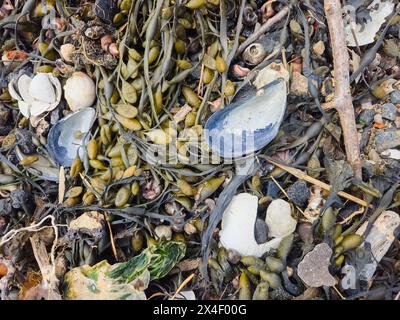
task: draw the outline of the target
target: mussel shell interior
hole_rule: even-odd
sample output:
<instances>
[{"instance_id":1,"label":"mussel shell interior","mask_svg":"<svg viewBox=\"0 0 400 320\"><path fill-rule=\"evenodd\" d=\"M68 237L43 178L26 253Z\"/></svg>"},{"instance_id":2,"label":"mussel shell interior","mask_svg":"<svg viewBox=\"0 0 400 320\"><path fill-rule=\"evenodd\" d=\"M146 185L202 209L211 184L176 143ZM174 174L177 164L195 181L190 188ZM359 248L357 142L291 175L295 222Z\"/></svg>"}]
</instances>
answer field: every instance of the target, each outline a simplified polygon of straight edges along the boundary
<instances>
[{"instance_id":1,"label":"mussel shell interior","mask_svg":"<svg viewBox=\"0 0 400 320\"><path fill-rule=\"evenodd\" d=\"M71 166L78 153L81 158L83 157L83 147L85 146L89 131L93 124L95 117L95 110L92 108L83 108L62 119L55 125L51 128L48 137L48 145L49 153L58 164L67 167Z\"/></svg>"},{"instance_id":2,"label":"mussel shell interior","mask_svg":"<svg viewBox=\"0 0 400 320\"><path fill-rule=\"evenodd\" d=\"M207 143L213 151L223 158L235 158L252 153L262 148L272 141L276 136L279 130L286 108L287 95L286 88L286 82L282 79L278 79L268 84L259 90L257 94L251 97L237 101L212 115L205 124L205 138Z\"/></svg>"}]
</instances>

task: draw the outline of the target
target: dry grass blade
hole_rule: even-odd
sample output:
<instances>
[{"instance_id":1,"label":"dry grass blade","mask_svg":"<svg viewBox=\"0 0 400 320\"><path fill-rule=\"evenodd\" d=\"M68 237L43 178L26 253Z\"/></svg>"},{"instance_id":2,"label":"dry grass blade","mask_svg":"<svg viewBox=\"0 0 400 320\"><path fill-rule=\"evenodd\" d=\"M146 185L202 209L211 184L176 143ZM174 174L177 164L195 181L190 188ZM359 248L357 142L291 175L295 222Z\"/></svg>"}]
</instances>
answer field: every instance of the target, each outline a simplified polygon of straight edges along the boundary
<instances>
[{"instance_id":1,"label":"dry grass blade","mask_svg":"<svg viewBox=\"0 0 400 320\"><path fill-rule=\"evenodd\" d=\"M170 300L174 300L177 294L179 294L179 293L186 285L188 283L191 281L195 274L196 273L193 273L185 279L178 288L177 290L171 298Z\"/></svg>"}]
</instances>

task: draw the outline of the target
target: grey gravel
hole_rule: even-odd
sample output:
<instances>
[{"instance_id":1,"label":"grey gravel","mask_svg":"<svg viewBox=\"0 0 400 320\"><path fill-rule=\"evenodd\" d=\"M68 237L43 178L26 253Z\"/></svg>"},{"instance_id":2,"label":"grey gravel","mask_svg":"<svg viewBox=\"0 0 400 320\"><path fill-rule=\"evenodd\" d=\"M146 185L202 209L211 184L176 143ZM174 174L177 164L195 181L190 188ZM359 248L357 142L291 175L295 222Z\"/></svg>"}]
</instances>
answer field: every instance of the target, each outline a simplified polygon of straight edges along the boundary
<instances>
[{"instance_id":1,"label":"grey gravel","mask_svg":"<svg viewBox=\"0 0 400 320\"><path fill-rule=\"evenodd\" d=\"M395 148L400 145L400 136L395 129L390 129L386 130L382 129L378 129L376 133L375 140L376 151L381 152L388 149Z\"/></svg>"},{"instance_id":2,"label":"grey gravel","mask_svg":"<svg viewBox=\"0 0 400 320\"><path fill-rule=\"evenodd\" d=\"M362 111L359 117L359 122L361 122L365 124L366 125L371 125L374 119L375 111L371 109L367 109L367 110Z\"/></svg>"},{"instance_id":3,"label":"grey gravel","mask_svg":"<svg viewBox=\"0 0 400 320\"><path fill-rule=\"evenodd\" d=\"M400 104L400 90L397 90L393 91L390 95L390 99L393 104Z\"/></svg>"},{"instance_id":4,"label":"grey gravel","mask_svg":"<svg viewBox=\"0 0 400 320\"><path fill-rule=\"evenodd\" d=\"M397 113L397 109L395 105L391 103L386 103L388 104L383 105L382 110L382 117L389 120L394 121L396 118Z\"/></svg>"}]
</instances>

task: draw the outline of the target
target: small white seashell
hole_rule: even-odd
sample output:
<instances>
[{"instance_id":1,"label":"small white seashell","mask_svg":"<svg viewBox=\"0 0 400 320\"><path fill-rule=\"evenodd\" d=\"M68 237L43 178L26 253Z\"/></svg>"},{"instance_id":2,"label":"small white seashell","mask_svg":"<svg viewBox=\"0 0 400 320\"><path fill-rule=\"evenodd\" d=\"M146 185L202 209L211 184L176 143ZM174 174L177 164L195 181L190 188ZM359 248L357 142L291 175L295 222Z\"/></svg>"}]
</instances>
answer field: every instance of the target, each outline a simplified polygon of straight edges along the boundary
<instances>
[{"instance_id":1,"label":"small white seashell","mask_svg":"<svg viewBox=\"0 0 400 320\"><path fill-rule=\"evenodd\" d=\"M49 78L47 73L38 73L32 80L29 89L29 93L32 98L43 103L50 104L56 102L56 96L55 89L52 83Z\"/></svg>"},{"instance_id":2,"label":"small white seashell","mask_svg":"<svg viewBox=\"0 0 400 320\"><path fill-rule=\"evenodd\" d=\"M83 108L92 106L96 98L95 85L92 79L86 74L82 72L75 72L66 82L64 89L64 95L67 102L71 110L75 111Z\"/></svg>"},{"instance_id":3,"label":"small white seashell","mask_svg":"<svg viewBox=\"0 0 400 320\"><path fill-rule=\"evenodd\" d=\"M271 202L267 209L266 218L265 220L268 227L270 237L284 237L294 232L297 224L297 220L293 218L291 214L292 212L290 204L284 200L280 199L276 199Z\"/></svg>"},{"instance_id":4,"label":"small white seashell","mask_svg":"<svg viewBox=\"0 0 400 320\"><path fill-rule=\"evenodd\" d=\"M60 54L62 58L63 59L67 62L72 62L72 55L75 50L75 46L73 44L67 43L68 44L63 44L60 48Z\"/></svg>"},{"instance_id":5,"label":"small white seashell","mask_svg":"<svg viewBox=\"0 0 400 320\"><path fill-rule=\"evenodd\" d=\"M257 216L258 199L257 197L247 193L242 193L233 197L232 201L224 213L221 226L222 229L219 234L221 243L224 248L237 251L240 255L244 256L248 255L260 257L266 252L272 249L276 249L281 241L281 238L277 238L262 244L258 244L255 239L254 230L255 223Z\"/></svg>"},{"instance_id":6,"label":"small white seashell","mask_svg":"<svg viewBox=\"0 0 400 320\"><path fill-rule=\"evenodd\" d=\"M43 114L52 110L57 107L61 99L62 88L60 82L57 77L50 73L40 73L32 78L25 74L23 74L17 79L11 80L8 86L10 94L14 99L18 100L18 105L21 112L25 117L38 117ZM37 122L35 119L31 119L32 126Z\"/></svg>"}]
</instances>

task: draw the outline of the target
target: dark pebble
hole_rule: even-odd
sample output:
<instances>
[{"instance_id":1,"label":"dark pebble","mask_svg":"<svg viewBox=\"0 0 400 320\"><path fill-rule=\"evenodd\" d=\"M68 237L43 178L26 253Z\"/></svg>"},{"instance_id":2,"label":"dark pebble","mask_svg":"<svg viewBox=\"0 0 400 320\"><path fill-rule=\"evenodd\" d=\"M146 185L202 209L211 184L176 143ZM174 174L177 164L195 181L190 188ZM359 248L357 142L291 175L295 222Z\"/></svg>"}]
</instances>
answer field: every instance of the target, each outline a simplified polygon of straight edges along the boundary
<instances>
[{"instance_id":1,"label":"dark pebble","mask_svg":"<svg viewBox=\"0 0 400 320\"><path fill-rule=\"evenodd\" d=\"M361 122L366 125L371 125L374 119L375 111L371 109L367 109L367 110L362 111L359 117L359 122Z\"/></svg>"},{"instance_id":2,"label":"dark pebble","mask_svg":"<svg viewBox=\"0 0 400 320\"><path fill-rule=\"evenodd\" d=\"M306 182L302 181L297 181L286 190L289 198L297 205L300 206L304 206L306 205L311 194Z\"/></svg>"},{"instance_id":3,"label":"dark pebble","mask_svg":"<svg viewBox=\"0 0 400 320\"><path fill-rule=\"evenodd\" d=\"M393 91L390 95L390 97L391 103L396 104L400 104L400 90L397 90Z\"/></svg>"},{"instance_id":4,"label":"dark pebble","mask_svg":"<svg viewBox=\"0 0 400 320\"><path fill-rule=\"evenodd\" d=\"M396 118L397 113L397 109L395 105L391 103L386 103L388 104L383 105L382 110L382 117L389 120L394 121Z\"/></svg>"},{"instance_id":5,"label":"dark pebble","mask_svg":"<svg viewBox=\"0 0 400 320\"><path fill-rule=\"evenodd\" d=\"M277 198L278 194L280 191L278 187L274 182L269 180L267 184L267 186L266 195L271 197L273 198Z\"/></svg>"},{"instance_id":6,"label":"dark pebble","mask_svg":"<svg viewBox=\"0 0 400 320\"><path fill-rule=\"evenodd\" d=\"M259 244L263 244L263 243L267 242L268 238L268 229L267 225L263 219L257 218L256 220L254 232L256 242Z\"/></svg>"}]
</instances>

